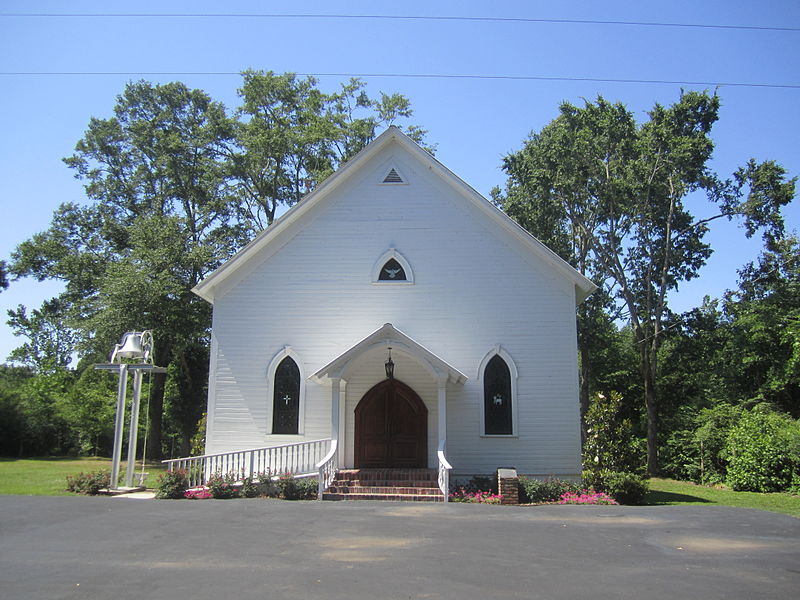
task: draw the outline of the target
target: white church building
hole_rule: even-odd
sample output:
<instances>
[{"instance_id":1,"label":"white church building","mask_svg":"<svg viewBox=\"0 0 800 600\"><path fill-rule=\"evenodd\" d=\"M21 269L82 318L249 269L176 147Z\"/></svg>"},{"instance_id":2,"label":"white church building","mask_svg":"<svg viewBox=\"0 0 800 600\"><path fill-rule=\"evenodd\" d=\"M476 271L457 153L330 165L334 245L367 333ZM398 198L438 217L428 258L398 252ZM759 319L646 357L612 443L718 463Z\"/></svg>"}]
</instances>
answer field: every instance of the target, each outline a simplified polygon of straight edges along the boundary
<instances>
[{"instance_id":1,"label":"white church building","mask_svg":"<svg viewBox=\"0 0 800 600\"><path fill-rule=\"evenodd\" d=\"M193 290L213 305L206 454L246 457L245 450L273 448L270 459L280 470L288 464L277 456L317 452L313 462L326 487L339 469L439 469L441 485L448 478L492 473L499 467L515 467L520 474L567 477L580 474L581 460L575 309L596 287L395 127L388 129ZM249 461L267 460L251 452Z\"/></svg>"}]
</instances>

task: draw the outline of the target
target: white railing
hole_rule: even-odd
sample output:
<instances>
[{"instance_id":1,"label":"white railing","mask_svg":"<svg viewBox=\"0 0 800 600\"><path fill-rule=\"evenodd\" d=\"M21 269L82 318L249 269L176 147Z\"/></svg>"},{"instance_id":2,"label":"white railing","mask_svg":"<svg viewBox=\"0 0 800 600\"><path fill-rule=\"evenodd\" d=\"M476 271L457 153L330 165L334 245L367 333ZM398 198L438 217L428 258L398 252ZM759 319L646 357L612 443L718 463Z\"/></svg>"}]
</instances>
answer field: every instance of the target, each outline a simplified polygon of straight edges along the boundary
<instances>
[{"instance_id":1,"label":"white railing","mask_svg":"<svg viewBox=\"0 0 800 600\"><path fill-rule=\"evenodd\" d=\"M334 479L338 470L338 440L333 440L330 445L330 448L327 454L316 466L318 473L318 499L322 501L324 491L330 486Z\"/></svg>"},{"instance_id":2,"label":"white railing","mask_svg":"<svg viewBox=\"0 0 800 600\"><path fill-rule=\"evenodd\" d=\"M449 502L449 473L452 467L445 457L445 441L440 441L437 453L438 463L438 485L444 496L444 502Z\"/></svg>"},{"instance_id":3,"label":"white railing","mask_svg":"<svg viewBox=\"0 0 800 600\"><path fill-rule=\"evenodd\" d=\"M319 440L206 455L166 460L161 461L168 466L168 471L182 470L186 471L190 486L204 485L212 474L231 474L239 478L265 473L273 476L291 472L295 477L314 475L318 473L317 465L329 452L331 445L331 439Z\"/></svg>"}]
</instances>

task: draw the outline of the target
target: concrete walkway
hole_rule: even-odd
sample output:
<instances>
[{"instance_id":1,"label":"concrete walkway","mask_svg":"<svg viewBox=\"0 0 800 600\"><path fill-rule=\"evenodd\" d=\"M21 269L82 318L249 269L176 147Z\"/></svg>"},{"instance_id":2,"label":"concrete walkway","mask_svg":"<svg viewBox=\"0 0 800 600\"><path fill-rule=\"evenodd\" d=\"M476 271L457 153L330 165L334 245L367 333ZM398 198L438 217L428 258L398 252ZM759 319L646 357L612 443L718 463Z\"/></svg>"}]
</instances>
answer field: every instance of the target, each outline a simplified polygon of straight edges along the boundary
<instances>
[{"instance_id":1,"label":"concrete walkway","mask_svg":"<svg viewBox=\"0 0 800 600\"><path fill-rule=\"evenodd\" d=\"M274 500L126 501L116 498L0 496L0 598L17 599L274 599L407 599L411 598L642 599L646 600L795 598L800 587L800 519L753 510L722 507L665 507L565 506L513 507L452 504L289 502Z\"/></svg>"}]
</instances>

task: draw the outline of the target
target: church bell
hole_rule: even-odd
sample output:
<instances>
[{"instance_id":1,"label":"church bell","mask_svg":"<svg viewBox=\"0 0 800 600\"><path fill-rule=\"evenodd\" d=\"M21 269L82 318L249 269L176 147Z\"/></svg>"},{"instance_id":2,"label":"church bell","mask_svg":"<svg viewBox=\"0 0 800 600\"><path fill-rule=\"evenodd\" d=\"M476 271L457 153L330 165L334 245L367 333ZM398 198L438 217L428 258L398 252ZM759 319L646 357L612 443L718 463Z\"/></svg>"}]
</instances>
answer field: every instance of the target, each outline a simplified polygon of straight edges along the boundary
<instances>
[{"instance_id":1,"label":"church bell","mask_svg":"<svg viewBox=\"0 0 800 600\"><path fill-rule=\"evenodd\" d=\"M117 358L141 358L145 357L145 349L143 348L142 341L143 332L129 332L124 334L120 343L116 345L111 357L111 363Z\"/></svg>"}]
</instances>

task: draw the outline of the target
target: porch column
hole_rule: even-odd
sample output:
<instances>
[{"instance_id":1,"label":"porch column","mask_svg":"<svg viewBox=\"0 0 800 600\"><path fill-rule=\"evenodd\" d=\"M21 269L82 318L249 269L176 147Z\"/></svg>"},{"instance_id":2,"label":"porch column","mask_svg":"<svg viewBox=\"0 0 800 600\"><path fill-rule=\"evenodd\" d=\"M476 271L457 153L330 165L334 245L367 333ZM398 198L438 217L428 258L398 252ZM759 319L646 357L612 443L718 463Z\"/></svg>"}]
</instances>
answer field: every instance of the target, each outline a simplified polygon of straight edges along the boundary
<instances>
[{"instance_id":1,"label":"porch column","mask_svg":"<svg viewBox=\"0 0 800 600\"><path fill-rule=\"evenodd\" d=\"M331 377L331 390L332 394L331 399L331 437L332 441L339 441L340 413L340 386L341 378L337 377Z\"/></svg>"},{"instance_id":2,"label":"porch column","mask_svg":"<svg viewBox=\"0 0 800 600\"><path fill-rule=\"evenodd\" d=\"M438 398L438 438L439 442L446 442L447 432L446 397L447 399L447 384L448 378L445 374L437 379Z\"/></svg>"}]
</instances>

